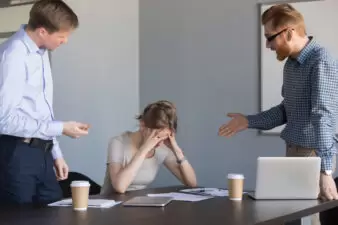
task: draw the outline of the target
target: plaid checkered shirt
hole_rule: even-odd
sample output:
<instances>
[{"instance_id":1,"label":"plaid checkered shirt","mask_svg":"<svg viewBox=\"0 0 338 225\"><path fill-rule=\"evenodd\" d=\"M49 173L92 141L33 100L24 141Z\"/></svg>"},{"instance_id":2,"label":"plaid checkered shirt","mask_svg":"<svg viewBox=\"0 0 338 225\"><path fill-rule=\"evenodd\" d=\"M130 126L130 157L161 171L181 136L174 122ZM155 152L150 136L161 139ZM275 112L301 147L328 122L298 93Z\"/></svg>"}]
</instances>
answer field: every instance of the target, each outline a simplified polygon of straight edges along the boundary
<instances>
[{"instance_id":1,"label":"plaid checkered shirt","mask_svg":"<svg viewBox=\"0 0 338 225\"><path fill-rule=\"evenodd\" d=\"M283 101L278 105L260 113L255 115L248 115L249 128L268 130L276 127L285 124L285 127L281 133L281 137L288 144L292 144L307 148L311 148L316 150L316 154L321 158L321 171L332 170L333 157L336 153L336 145L337 139L335 135L336 129L336 122L338 107L338 61L331 56L326 49L322 47L310 36L310 41L301 52L297 58L288 58L284 67L282 93Z\"/></svg>"}]
</instances>

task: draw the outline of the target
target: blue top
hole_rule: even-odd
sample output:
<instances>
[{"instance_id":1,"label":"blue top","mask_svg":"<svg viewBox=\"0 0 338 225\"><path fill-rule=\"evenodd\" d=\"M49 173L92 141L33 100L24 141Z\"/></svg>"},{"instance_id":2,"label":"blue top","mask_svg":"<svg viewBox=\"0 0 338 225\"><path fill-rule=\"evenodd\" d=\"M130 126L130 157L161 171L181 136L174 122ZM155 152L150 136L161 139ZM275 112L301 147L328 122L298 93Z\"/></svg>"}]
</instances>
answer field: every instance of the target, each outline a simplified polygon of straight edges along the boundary
<instances>
[{"instance_id":1,"label":"blue top","mask_svg":"<svg viewBox=\"0 0 338 225\"><path fill-rule=\"evenodd\" d=\"M9 135L27 138L39 138L47 140L53 140L54 146L52 152L54 159L63 156L56 138L56 137L62 135L63 127L63 123L59 121L54 121L53 108L53 83L48 52L46 49L40 49L27 34L25 30L26 25L22 25L18 32L0 45L0 134L4 134Z\"/></svg>"}]
</instances>

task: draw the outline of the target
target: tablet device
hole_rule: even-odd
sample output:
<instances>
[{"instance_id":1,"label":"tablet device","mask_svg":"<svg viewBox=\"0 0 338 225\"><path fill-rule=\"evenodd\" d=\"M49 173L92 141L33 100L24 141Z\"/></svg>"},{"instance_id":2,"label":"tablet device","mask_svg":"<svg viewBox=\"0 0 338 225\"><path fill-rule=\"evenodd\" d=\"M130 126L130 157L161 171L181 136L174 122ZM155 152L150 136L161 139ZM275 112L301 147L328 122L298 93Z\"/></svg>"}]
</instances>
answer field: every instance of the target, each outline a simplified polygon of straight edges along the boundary
<instances>
[{"instance_id":1,"label":"tablet device","mask_svg":"<svg viewBox=\"0 0 338 225\"><path fill-rule=\"evenodd\" d=\"M131 198L133 199L128 200L123 203L124 206L148 206L157 207L161 207L165 206L173 200L173 198L171 197L156 197L142 196L138 196L136 197Z\"/></svg>"}]
</instances>

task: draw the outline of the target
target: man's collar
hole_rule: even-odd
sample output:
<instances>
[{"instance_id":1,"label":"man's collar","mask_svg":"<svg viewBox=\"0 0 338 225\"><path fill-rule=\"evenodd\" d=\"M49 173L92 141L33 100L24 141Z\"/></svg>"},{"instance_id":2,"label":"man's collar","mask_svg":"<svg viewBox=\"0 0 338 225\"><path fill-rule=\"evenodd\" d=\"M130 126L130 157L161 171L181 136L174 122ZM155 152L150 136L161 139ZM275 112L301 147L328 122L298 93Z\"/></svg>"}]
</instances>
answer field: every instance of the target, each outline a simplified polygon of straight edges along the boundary
<instances>
[{"instance_id":1,"label":"man's collar","mask_svg":"<svg viewBox=\"0 0 338 225\"><path fill-rule=\"evenodd\" d=\"M303 64L306 60L311 54L312 50L317 47L318 44L316 42L311 35L310 37L309 35L309 41L306 45L301 51L297 57L294 59L296 60L301 64Z\"/></svg>"},{"instance_id":2,"label":"man's collar","mask_svg":"<svg viewBox=\"0 0 338 225\"><path fill-rule=\"evenodd\" d=\"M27 48L30 53L34 53L43 54L45 51L45 49L43 49L39 48L35 42L30 38L25 29L27 26L25 23L23 26L22 24L20 30L20 34L21 36L23 41Z\"/></svg>"}]
</instances>

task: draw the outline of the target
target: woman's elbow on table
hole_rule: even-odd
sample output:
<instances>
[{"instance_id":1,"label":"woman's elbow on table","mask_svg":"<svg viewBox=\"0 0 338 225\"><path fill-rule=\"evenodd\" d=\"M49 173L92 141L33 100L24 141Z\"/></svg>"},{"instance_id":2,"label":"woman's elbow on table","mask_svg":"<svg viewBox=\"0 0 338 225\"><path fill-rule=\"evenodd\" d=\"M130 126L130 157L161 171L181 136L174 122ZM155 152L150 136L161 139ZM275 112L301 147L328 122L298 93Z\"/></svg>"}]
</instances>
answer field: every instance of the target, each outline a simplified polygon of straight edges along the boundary
<instances>
[{"instance_id":1,"label":"woman's elbow on table","mask_svg":"<svg viewBox=\"0 0 338 225\"><path fill-rule=\"evenodd\" d=\"M197 187L197 180L195 174L193 174L195 175L188 178L184 180L186 181L184 182L187 187L193 188Z\"/></svg>"},{"instance_id":2,"label":"woman's elbow on table","mask_svg":"<svg viewBox=\"0 0 338 225\"><path fill-rule=\"evenodd\" d=\"M197 186L197 181L195 180L193 181L189 181L187 184L188 187L192 188L196 188Z\"/></svg>"},{"instance_id":3,"label":"woman's elbow on table","mask_svg":"<svg viewBox=\"0 0 338 225\"><path fill-rule=\"evenodd\" d=\"M113 188L115 191L116 192L120 194L124 194L125 193L127 188L126 188L121 185L116 184L112 183Z\"/></svg>"}]
</instances>

